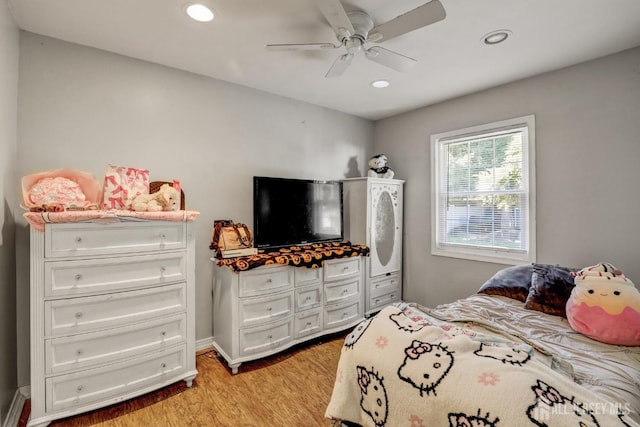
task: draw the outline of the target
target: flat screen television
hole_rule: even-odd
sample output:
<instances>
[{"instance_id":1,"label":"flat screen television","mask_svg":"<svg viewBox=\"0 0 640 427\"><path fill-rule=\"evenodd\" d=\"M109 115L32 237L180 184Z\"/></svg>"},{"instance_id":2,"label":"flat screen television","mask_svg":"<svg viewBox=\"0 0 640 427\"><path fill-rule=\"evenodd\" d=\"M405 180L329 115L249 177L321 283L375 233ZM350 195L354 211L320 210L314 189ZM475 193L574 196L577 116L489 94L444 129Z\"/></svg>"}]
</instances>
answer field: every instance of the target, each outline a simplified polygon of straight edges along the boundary
<instances>
[{"instance_id":1,"label":"flat screen television","mask_svg":"<svg viewBox=\"0 0 640 427\"><path fill-rule=\"evenodd\" d=\"M255 247L264 249L343 240L343 219L342 182L265 177L254 176L253 180L254 242Z\"/></svg>"}]
</instances>

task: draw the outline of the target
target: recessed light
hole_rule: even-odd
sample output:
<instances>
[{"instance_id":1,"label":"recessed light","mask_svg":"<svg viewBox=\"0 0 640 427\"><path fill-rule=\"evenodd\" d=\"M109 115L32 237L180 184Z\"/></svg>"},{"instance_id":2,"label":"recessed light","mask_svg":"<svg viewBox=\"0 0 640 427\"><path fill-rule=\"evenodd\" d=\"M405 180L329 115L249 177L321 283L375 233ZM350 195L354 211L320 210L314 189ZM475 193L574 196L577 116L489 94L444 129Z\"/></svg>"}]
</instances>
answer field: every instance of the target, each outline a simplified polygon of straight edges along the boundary
<instances>
[{"instance_id":1,"label":"recessed light","mask_svg":"<svg viewBox=\"0 0 640 427\"><path fill-rule=\"evenodd\" d=\"M186 11L189 16L193 19L200 22L209 22L213 20L214 16L212 10L208 7L204 5L199 3L190 4L186 7Z\"/></svg>"},{"instance_id":2,"label":"recessed light","mask_svg":"<svg viewBox=\"0 0 640 427\"><path fill-rule=\"evenodd\" d=\"M376 88L385 88L389 86L390 84L390 82L386 80L375 80L370 83L371 85L372 86Z\"/></svg>"},{"instance_id":3,"label":"recessed light","mask_svg":"<svg viewBox=\"0 0 640 427\"><path fill-rule=\"evenodd\" d=\"M498 44L504 42L507 38L511 36L512 32L509 30L497 30L484 35L481 40L488 45L493 45Z\"/></svg>"}]
</instances>

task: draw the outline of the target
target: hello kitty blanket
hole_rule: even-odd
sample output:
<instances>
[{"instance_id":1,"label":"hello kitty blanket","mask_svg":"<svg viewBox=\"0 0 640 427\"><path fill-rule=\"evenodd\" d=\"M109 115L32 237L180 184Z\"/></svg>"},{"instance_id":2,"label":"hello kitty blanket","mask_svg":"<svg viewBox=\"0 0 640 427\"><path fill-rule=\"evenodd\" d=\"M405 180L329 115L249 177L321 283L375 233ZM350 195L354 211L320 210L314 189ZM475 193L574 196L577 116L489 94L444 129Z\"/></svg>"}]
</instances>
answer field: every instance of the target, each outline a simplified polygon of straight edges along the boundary
<instances>
[{"instance_id":1,"label":"hello kitty blanket","mask_svg":"<svg viewBox=\"0 0 640 427\"><path fill-rule=\"evenodd\" d=\"M534 351L530 346L435 319L405 304L384 308L378 315L362 322L346 337L338 367L332 396L325 415L339 425L342 420L367 426L447 427L451 426L482 427L544 426L555 427L640 426L628 416L628 409L618 403L610 403L534 358Z\"/></svg>"}]
</instances>

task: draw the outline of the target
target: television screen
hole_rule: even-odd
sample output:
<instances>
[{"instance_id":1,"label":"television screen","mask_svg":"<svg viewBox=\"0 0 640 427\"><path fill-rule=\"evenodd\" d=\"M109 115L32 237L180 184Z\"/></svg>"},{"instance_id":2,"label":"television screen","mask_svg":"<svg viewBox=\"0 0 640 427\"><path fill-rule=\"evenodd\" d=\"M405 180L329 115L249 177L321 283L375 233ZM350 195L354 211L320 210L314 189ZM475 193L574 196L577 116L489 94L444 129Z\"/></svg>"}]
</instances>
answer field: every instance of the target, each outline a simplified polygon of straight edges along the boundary
<instances>
[{"instance_id":1,"label":"television screen","mask_svg":"<svg viewBox=\"0 0 640 427\"><path fill-rule=\"evenodd\" d=\"M271 248L343 240L342 208L342 183L338 181L321 181L263 177L254 177L254 245L258 248Z\"/></svg>"}]
</instances>

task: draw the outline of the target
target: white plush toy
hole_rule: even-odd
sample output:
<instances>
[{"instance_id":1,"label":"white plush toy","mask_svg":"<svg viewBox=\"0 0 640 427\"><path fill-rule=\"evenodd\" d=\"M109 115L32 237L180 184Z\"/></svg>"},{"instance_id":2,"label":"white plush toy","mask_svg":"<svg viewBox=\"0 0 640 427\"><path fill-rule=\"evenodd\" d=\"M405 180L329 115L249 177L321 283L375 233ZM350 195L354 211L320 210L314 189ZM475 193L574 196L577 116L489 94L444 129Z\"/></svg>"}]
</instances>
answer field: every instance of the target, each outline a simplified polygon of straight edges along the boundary
<instances>
[{"instance_id":1,"label":"white plush toy","mask_svg":"<svg viewBox=\"0 0 640 427\"><path fill-rule=\"evenodd\" d=\"M163 184L157 192L150 194L137 195L133 200L131 206L133 211L147 211L151 212L164 211L174 211L180 209L180 194L175 188L167 184Z\"/></svg>"},{"instance_id":2,"label":"white plush toy","mask_svg":"<svg viewBox=\"0 0 640 427\"><path fill-rule=\"evenodd\" d=\"M368 163L370 167L368 171L368 177L390 178L394 178L394 171L387 166L387 157L383 154L379 154L371 158Z\"/></svg>"}]
</instances>

